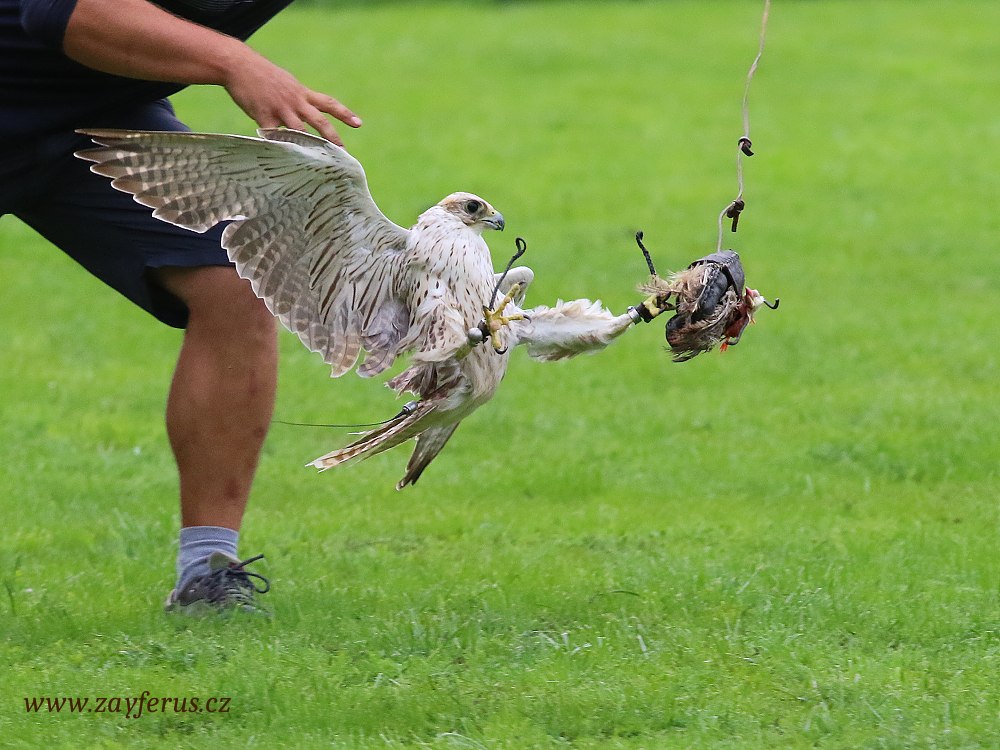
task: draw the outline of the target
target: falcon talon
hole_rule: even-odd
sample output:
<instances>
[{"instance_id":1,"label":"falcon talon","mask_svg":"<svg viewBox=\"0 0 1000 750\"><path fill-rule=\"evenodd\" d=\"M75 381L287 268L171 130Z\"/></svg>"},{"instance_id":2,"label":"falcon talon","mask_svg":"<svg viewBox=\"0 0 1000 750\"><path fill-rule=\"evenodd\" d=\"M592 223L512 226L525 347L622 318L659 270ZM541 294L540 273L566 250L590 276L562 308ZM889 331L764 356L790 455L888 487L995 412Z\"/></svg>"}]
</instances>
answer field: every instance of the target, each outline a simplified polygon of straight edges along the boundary
<instances>
[{"instance_id":1,"label":"falcon talon","mask_svg":"<svg viewBox=\"0 0 1000 750\"><path fill-rule=\"evenodd\" d=\"M669 295L665 296L656 294L653 294L638 305L630 306L626 312L635 323L644 322L650 322L659 315L668 310L674 309L674 305L669 302Z\"/></svg>"},{"instance_id":2,"label":"falcon talon","mask_svg":"<svg viewBox=\"0 0 1000 750\"><path fill-rule=\"evenodd\" d=\"M645 284L640 286L640 290L649 293L648 297L637 305L631 306L626 310L626 314L631 318L634 323L649 322L656 317L666 311L676 309L676 304L670 302L670 298L674 293L666 282L657 275L650 253L643 243L644 232L640 230L635 233L635 240L645 259L650 275L649 281Z\"/></svg>"},{"instance_id":3,"label":"falcon talon","mask_svg":"<svg viewBox=\"0 0 1000 750\"><path fill-rule=\"evenodd\" d=\"M494 310L484 305L483 309L485 326L494 349L499 354L506 353L508 347L501 345L499 338L499 331L503 327L514 321L529 319L522 313L516 313L510 316L506 316L502 313L521 291L521 283L515 283L500 302Z\"/></svg>"}]
</instances>

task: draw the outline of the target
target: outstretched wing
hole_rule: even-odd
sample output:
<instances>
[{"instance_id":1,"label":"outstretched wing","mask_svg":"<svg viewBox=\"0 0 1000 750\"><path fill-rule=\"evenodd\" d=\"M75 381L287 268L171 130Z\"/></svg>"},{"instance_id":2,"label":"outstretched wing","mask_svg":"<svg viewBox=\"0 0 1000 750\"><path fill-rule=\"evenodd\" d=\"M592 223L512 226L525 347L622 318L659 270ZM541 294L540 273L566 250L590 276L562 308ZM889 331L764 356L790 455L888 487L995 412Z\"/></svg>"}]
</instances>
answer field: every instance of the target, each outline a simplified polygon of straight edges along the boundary
<instances>
[{"instance_id":1,"label":"outstretched wing","mask_svg":"<svg viewBox=\"0 0 1000 750\"><path fill-rule=\"evenodd\" d=\"M112 178L112 185L150 207L157 218L200 233L222 221L230 221L221 241L241 276L250 280L256 294L263 299L272 313L310 349L321 354L336 377L352 369L362 349L368 354L358 373L369 377L389 367L398 355L412 316L398 284L407 253L408 231L388 220L372 200L361 164L344 150L317 136L285 129L263 129L259 138L214 134L99 130L85 131L100 147L79 151L76 156L94 162L90 170Z\"/></svg>"},{"instance_id":2,"label":"outstretched wing","mask_svg":"<svg viewBox=\"0 0 1000 750\"><path fill-rule=\"evenodd\" d=\"M560 301L553 307L541 306L531 309L524 310L525 319L511 322L511 345L525 345L529 356L542 361L551 361L569 358L585 353L595 352L608 346L612 340L626 331L634 322L628 313L616 317L599 303L584 299L566 302Z\"/></svg>"}]
</instances>

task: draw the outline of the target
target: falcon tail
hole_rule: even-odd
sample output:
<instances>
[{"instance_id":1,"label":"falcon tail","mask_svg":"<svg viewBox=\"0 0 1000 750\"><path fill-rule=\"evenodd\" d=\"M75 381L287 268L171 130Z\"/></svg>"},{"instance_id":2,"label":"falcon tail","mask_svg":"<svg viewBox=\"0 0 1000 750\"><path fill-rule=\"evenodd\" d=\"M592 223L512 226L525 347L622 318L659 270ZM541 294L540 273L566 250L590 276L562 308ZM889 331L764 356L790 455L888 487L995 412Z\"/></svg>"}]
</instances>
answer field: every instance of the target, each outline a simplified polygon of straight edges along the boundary
<instances>
[{"instance_id":1,"label":"falcon tail","mask_svg":"<svg viewBox=\"0 0 1000 750\"><path fill-rule=\"evenodd\" d=\"M442 449L457 427L459 423L455 423L427 429L418 435L416 447L408 462L405 475L396 485L396 489L400 490L407 485L415 484L424 470Z\"/></svg>"},{"instance_id":2,"label":"falcon tail","mask_svg":"<svg viewBox=\"0 0 1000 750\"><path fill-rule=\"evenodd\" d=\"M412 412L400 415L381 427L363 434L359 439L347 446L324 455L307 464L323 471L345 464L361 461L390 449L420 435L425 430L424 420L437 409L437 405L429 401L421 401ZM414 455L421 451L419 443Z\"/></svg>"}]
</instances>

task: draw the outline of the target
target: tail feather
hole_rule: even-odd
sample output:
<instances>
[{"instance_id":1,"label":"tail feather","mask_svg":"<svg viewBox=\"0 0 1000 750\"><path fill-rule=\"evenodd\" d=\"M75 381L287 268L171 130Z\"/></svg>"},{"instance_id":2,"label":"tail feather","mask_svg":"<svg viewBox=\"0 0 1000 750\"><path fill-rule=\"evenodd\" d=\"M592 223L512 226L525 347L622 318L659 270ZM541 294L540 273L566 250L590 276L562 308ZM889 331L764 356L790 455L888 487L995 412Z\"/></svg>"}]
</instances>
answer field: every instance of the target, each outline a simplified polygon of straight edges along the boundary
<instances>
[{"instance_id":1,"label":"tail feather","mask_svg":"<svg viewBox=\"0 0 1000 750\"><path fill-rule=\"evenodd\" d=\"M437 455L457 428L458 422L447 425L427 429L417 437L417 445L408 462L405 475L396 485L396 490L401 490L405 486L416 483L424 470Z\"/></svg>"},{"instance_id":2,"label":"tail feather","mask_svg":"<svg viewBox=\"0 0 1000 750\"><path fill-rule=\"evenodd\" d=\"M360 461L383 452L417 436L424 429L422 422L437 409L437 403L430 401L421 401L413 412L399 416L383 426L363 434L359 439L347 446L324 455L306 464L323 471L343 464Z\"/></svg>"}]
</instances>

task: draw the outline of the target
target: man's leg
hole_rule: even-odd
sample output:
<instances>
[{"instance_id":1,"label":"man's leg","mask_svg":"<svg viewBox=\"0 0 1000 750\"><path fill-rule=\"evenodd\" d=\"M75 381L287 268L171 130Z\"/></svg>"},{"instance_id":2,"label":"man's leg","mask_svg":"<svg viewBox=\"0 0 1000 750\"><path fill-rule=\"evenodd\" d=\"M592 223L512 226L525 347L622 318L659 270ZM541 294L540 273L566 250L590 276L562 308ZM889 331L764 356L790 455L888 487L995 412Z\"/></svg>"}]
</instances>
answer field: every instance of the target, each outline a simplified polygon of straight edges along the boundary
<instances>
[{"instance_id":1,"label":"man's leg","mask_svg":"<svg viewBox=\"0 0 1000 750\"><path fill-rule=\"evenodd\" d=\"M275 319L252 291L248 282L238 277L233 267L215 266L188 269L164 268L156 272L159 282L188 306L189 318L167 405L167 430L180 475L181 527L210 526L239 530L262 446L268 430L274 404L277 379L277 340Z\"/></svg>"},{"instance_id":2,"label":"man's leg","mask_svg":"<svg viewBox=\"0 0 1000 750\"><path fill-rule=\"evenodd\" d=\"M245 571L236 556L239 530L273 407L276 383L276 323L247 283L238 276L221 245L222 225L200 235L154 219L149 212L71 155L90 144L87 138L66 132L39 142L32 153L34 191L11 211L105 283L167 325L185 329L185 336L167 406L167 430L179 470L181 493L181 528L177 564L179 584L168 601L169 609L201 601L250 610L260 575ZM136 110L128 119L105 124L159 130L182 129L165 101Z\"/></svg>"},{"instance_id":3,"label":"man's leg","mask_svg":"<svg viewBox=\"0 0 1000 750\"><path fill-rule=\"evenodd\" d=\"M181 524L177 564L177 584L165 603L168 611L179 609L197 612L208 606L262 612L253 599L254 592L266 592L270 586L262 576L245 571L240 561L237 552L239 531L274 404L277 375L277 340L275 320L231 265L188 268L165 268L155 272L154 279L189 308L187 325L167 404L167 430L180 477Z\"/></svg>"}]
</instances>

